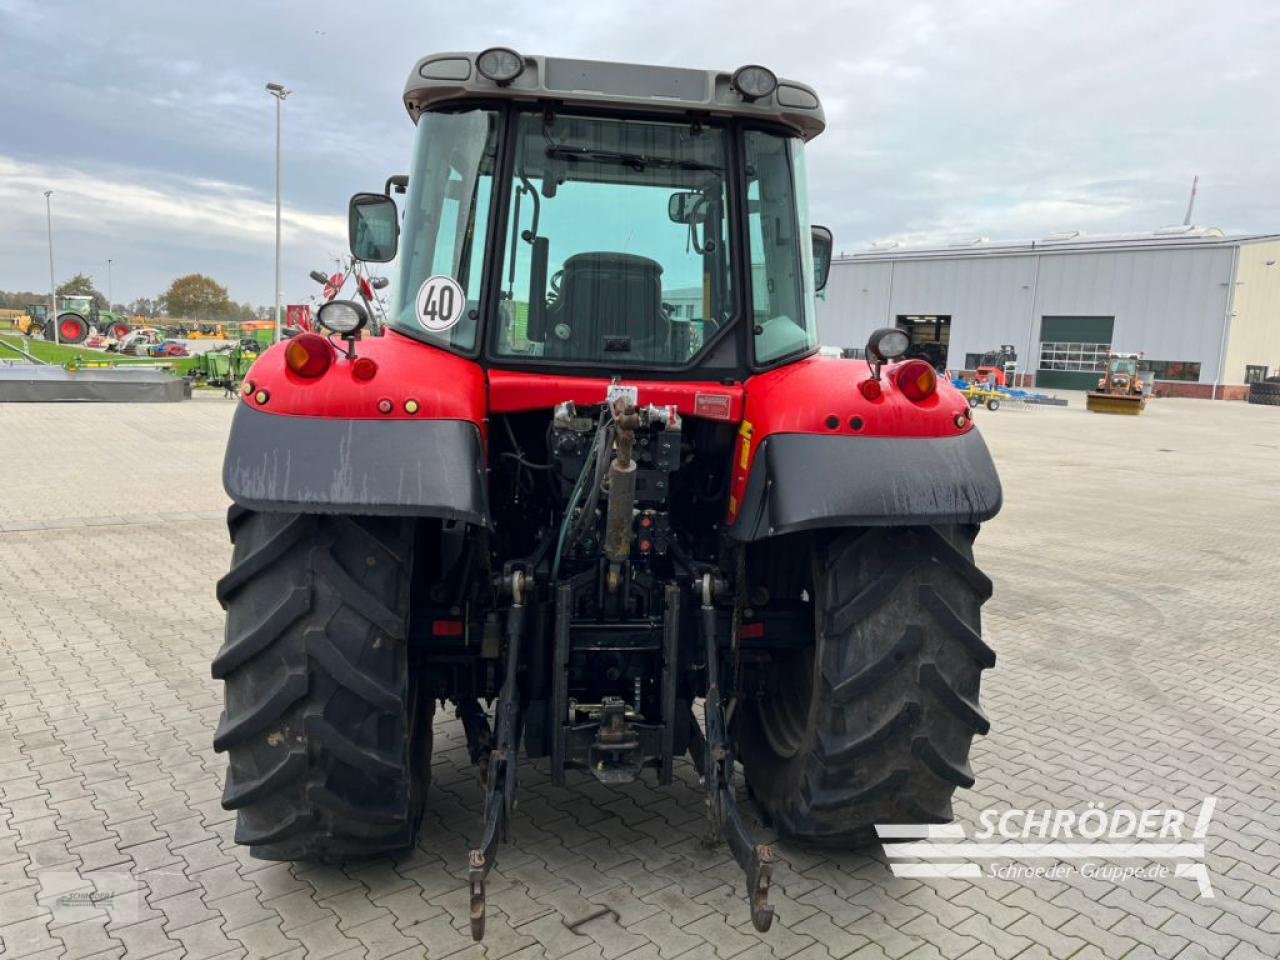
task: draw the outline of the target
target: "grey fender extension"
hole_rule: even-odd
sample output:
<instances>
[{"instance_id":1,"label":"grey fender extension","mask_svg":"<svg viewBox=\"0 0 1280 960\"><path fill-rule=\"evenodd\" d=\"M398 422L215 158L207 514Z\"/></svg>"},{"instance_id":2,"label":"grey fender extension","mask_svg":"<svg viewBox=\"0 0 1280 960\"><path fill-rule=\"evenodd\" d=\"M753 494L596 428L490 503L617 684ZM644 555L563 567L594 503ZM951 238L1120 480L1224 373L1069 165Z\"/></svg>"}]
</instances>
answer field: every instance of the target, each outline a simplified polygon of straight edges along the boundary
<instances>
[{"instance_id":1,"label":"grey fender extension","mask_svg":"<svg viewBox=\"0 0 1280 960\"><path fill-rule=\"evenodd\" d=\"M268 414L241 403L235 413L223 466L223 487L235 503L257 511L425 516L489 525L484 473L484 460L478 427L467 420L369 420L313 418Z\"/></svg>"},{"instance_id":2,"label":"grey fender extension","mask_svg":"<svg viewBox=\"0 0 1280 960\"><path fill-rule=\"evenodd\" d=\"M898 438L779 434L766 437L756 455L737 522L728 529L731 537L744 541L821 527L925 525L949 523L976 524L992 518L1002 506L1002 488L982 435L973 430L959 436L938 438Z\"/></svg>"}]
</instances>

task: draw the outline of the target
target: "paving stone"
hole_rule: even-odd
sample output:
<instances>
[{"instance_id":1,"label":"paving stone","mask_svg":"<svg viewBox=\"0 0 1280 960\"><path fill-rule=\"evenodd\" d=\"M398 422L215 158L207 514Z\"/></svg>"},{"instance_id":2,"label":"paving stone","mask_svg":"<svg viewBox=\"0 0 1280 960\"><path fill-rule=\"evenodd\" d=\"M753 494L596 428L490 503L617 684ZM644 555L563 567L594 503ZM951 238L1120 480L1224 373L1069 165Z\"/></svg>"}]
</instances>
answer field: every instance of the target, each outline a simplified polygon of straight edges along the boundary
<instances>
[{"instance_id":1,"label":"paving stone","mask_svg":"<svg viewBox=\"0 0 1280 960\"><path fill-rule=\"evenodd\" d=\"M167 931L171 937L182 942L186 960L208 960L230 954L243 955L243 948L238 942L229 938L223 933L220 923L217 919L211 919L173 931Z\"/></svg>"},{"instance_id":2,"label":"paving stone","mask_svg":"<svg viewBox=\"0 0 1280 960\"><path fill-rule=\"evenodd\" d=\"M348 950L357 951L362 957L366 949L360 943L347 937L338 930L336 917L330 915L287 931L288 937L303 944L307 957L318 960L339 955Z\"/></svg>"},{"instance_id":3,"label":"paving stone","mask_svg":"<svg viewBox=\"0 0 1280 960\"><path fill-rule=\"evenodd\" d=\"M217 472L233 402L201 397L171 409L0 409L0 433L17 456L0 458L0 490L35 481L48 490L73 489L84 475L131 486L150 509L112 514L72 497L0 498L0 584L26 571L118 558L148 590L134 594L105 584L0 593L0 657L13 668L0 674L0 933L8 956L180 957L332 956L658 958L913 958L1089 958L1250 960L1280 955L1279 670L1266 638L1274 637L1274 584L1280 576L1279 450L1263 441L1280 423L1270 408L1161 399L1136 426L1102 422L1077 407L989 416L982 425L1007 486L1006 510L983 530L975 551L996 587L983 619L1000 666L984 676L982 698L993 728L971 751L977 786L955 796L956 819L973 836L983 809L1148 805L1196 811L1206 795L1220 801L1205 842L1216 898L1199 898L1194 880L1110 882L1075 875L1059 881L901 880L875 850L854 852L776 845L774 931L760 936L749 923L740 874L723 845L704 847L705 813L696 775L682 759L670 788L644 782L612 790L578 775L563 789L550 784L544 763L523 765L514 844L502 847L490 887L491 938L480 948L467 935L466 853L483 795L455 719L439 710L427 828L417 853L340 868L258 862L233 843L234 813L220 808L225 759L210 750L222 691L207 675L209 654L221 642L222 616L211 590L229 555ZM86 883L95 870L133 876L147 899L132 922L53 924L33 899L42 884ZM1078 478L1133 458L1156 468L1130 471L1102 502ZM1135 524L1159 534L1160 562L1137 565L1116 529Z\"/></svg>"},{"instance_id":4,"label":"paving stone","mask_svg":"<svg viewBox=\"0 0 1280 960\"><path fill-rule=\"evenodd\" d=\"M698 949L707 942L703 938L688 934L673 924L669 918L662 914L655 914L629 926L628 930L646 937L656 945L663 960L670 960L690 950Z\"/></svg>"},{"instance_id":5,"label":"paving stone","mask_svg":"<svg viewBox=\"0 0 1280 960\"><path fill-rule=\"evenodd\" d=\"M0 923L0 941L5 945L6 957L11 956L15 958L32 956L55 947L60 954L66 950L60 938L48 931L50 919L48 915L12 922Z\"/></svg>"},{"instance_id":6,"label":"paving stone","mask_svg":"<svg viewBox=\"0 0 1280 960\"><path fill-rule=\"evenodd\" d=\"M381 916L356 925L345 928L344 932L349 938L359 941L368 951L369 960L378 960L412 948L414 944L414 940L403 935L396 929L393 918L388 912Z\"/></svg>"},{"instance_id":7,"label":"paving stone","mask_svg":"<svg viewBox=\"0 0 1280 960\"><path fill-rule=\"evenodd\" d=\"M119 927L112 930L113 937L122 942L125 948L125 956L132 960L146 960L176 949L184 949L181 942L168 937L163 928L165 918L161 917Z\"/></svg>"},{"instance_id":8,"label":"paving stone","mask_svg":"<svg viewBox=\"0 0 1280 960\"><path fill-rule=\"evenodd\" d=\"M202 892L198 890L190 890L170 897L150 900L148 905L164 914L166 919L165 926L166 933L173 937L179 929L216 918L214 912L207 907L202 898Z\"/></svg>"}]
</instances>

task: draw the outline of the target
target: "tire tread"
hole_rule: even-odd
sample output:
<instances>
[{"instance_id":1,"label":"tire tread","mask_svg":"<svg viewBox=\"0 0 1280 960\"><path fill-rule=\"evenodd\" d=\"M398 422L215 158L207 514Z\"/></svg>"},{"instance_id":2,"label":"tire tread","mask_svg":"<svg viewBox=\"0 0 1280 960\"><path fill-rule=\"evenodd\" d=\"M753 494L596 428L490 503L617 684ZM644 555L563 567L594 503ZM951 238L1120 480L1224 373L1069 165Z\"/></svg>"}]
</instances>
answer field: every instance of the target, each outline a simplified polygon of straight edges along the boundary
<instances>
[{"instance_id":1,"label":"tire tread","mask_svg":"<svg viewBox=\"0 0 1280 960\"><path fill-rule=\"evenodd\" d=\"M217 597L227 611L227 638L210 666L214 677L224 681L226 706L214 739L214 749L230 756L222 804L237 813L236 839L259 858L339 860L394 851L413 843L421 817L429 771L430 719L418 732L428 757L409 758L410 735L422 718L409 717L410 658L407 643L413 537L412 520L259 513L232 507L226 520L235 551L230 571L218 582Z\"/></svg>"},{"instance_id":2,"label":"tire tread","mask_svg":"<svg viewBox=\"0 0 1280 960\"><path fill-rule=\"evenodd\" d=\"M816 538L812 546L817 634L813 657L814 682L802 743L793 755L776 754L761 726L767 698L746 714L741 727L741 753L751 790L766 817L783 835L799 841L844 846L874 841L876 823L949 823L954 789L975 783L968 757L973 737L991 729L978 700L981 671L995 665L995 652L981 639L979 610L992 593L992 582L972 561L975 526L878 528L832 532Z\"/></svg>"}]
</instances>

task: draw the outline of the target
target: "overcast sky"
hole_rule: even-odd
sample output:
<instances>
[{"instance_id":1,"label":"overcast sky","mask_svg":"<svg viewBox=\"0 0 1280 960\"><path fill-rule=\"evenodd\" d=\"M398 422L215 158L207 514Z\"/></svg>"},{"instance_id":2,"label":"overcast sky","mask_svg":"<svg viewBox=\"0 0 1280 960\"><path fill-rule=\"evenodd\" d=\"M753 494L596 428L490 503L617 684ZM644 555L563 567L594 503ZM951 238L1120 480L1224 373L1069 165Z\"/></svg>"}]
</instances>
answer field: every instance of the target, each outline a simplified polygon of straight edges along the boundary
<instances>
[{"instance_id":1,"label":"overcast sky","mask_svg":"<svg viewBox=\"0 0 1280 960\"><path fill-rule=\"evenodd\" d=\"M1193 174L1201 177L1195 220L1231 231L1280 231L1280 3L1254 2L882 2L533 2L245 2L0 0L0 289L45 289L48 273L43 190L52 189L57 278L89 272L104 292L111 257L116 301L156 295L178 274L204 271L228 286L234 300L272 301L274 105L262 85L274 79L296 91L285 105L285 300L299 300L314 291L306 273L344 250L346 197L406 169L412 128L399 99L407 71L423 53L507 44L523 52L726 69L756 61L816 87L826 107L829 130L809 147L812 218L834 228L838 250L854 251L880 239L1030 238L1069 228L1095 233L1146 229L1181 222Z\"/></svg>"}]
</instances>

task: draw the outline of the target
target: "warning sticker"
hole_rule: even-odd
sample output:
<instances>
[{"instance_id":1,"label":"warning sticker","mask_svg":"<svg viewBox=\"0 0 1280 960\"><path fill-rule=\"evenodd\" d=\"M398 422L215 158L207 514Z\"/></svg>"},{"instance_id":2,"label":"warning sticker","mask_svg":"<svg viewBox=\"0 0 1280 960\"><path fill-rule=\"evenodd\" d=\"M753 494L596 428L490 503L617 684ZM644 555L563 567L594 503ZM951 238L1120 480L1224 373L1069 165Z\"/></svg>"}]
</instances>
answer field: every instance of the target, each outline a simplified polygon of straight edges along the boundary
<instances>
[{"instance_id":1,"label":"warning sticker","mask_svg":"<svg viewBox=\"0 0 1280 960\"><path fill-rule=\"evenodd\" d=\"M696 393L694 415L699 417L727 421L732 420L732 407L731 396L724 394Z\"/></svg>"},{"instance_id":2,"label":"warning sticker","mask_svg":"<svg viewBox=\"0 0 1280 960\"><path fill-rule=\"evenodd\" d=\"M425 280L419 289L416 300L416 316L423 327L430 332L441 333L448 331L461 320L466 304L466 297L461 287L455 279L446 275L436 275Z\"/></svg>"}]
</instances>

